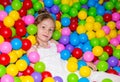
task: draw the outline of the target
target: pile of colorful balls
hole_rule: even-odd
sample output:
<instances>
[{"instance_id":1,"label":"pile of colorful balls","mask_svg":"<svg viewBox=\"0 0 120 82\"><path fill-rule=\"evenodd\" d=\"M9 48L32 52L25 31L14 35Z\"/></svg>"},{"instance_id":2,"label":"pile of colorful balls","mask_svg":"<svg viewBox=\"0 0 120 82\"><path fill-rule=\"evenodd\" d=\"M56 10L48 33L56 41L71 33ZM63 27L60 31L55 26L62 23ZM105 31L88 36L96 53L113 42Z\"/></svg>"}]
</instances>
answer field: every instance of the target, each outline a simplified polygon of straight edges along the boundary
<instances>
[{"instance_id":1,"label":"pile of colorful balls","mask_svg":"<svg viewBox=\"0 0 120 82\"><path fill-rule=\"evenodd\" d=\"M86 78L89 77L91 73L90 69L86 64L86 62L92 62L96 65L97 69L97 71L102 71L113 74L120 75L120 0L42 0L44 1L36 0L0 0L0 82L42 82L40 81L47 82L62 82L62 78L58 76L54 76L53 78L52 74L48 71L45 71L45 66L44 62L40 62L39 60L40 58L38 53L34 52L33 52L28 55L27 56L26 51L31 48L30 47L36 43L36 40L35 35L37 32L37 28L34 24L35 17L38 15L38 11L43 8L43 7L47 9L52 16L56 21L56 28L53 34L52 38L60 43L57 45L58 51L59 53L60 51L61 58L66 61L68 61L67 66L67 70L72 73L70 73L67 77L68 77L68 82L89 82L89 79ZM81 78L73 72L79 71ZM107 80L103 80L103 82L113 82L109 79L105 79ZM34 63L34 67L30 67L30 63Z\"/></svg>"}]
</instances>

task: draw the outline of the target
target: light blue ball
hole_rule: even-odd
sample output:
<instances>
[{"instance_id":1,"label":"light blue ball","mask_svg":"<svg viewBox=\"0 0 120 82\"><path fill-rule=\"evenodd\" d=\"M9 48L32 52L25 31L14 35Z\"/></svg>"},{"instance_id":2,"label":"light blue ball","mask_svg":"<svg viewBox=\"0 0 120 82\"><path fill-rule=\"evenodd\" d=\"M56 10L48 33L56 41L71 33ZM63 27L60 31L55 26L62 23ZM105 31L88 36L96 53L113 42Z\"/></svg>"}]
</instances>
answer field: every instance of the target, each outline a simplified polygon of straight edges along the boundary
<instances>
[{"instance_id":1,"label":"light blue ball","mask_svg":"<svg viewBox=\"0 0 120 82\"><path fill-rule=\"evenodd\" d=\"M69 59L71 55L69 50L65 49L60 52L61 59L66 60L68 60Z\"/></svg>"},{"instance_id":2,"label":"light blue ball","mask_svg":"<svg viewBox=\"0 0 120 82\"><path fill-rule=\"evenodd\" d=\"M20 49L22 46L22 41L20 39L16 38L15 38L11 40L11 44L13 49L16 50Z\"/></svg>"},{"instance_id":3,"label":"light blue ball","mask_svg":"<svg viewBox=\"0 0 120 82\"><path fill-rule=\"evenodd\" d=\"M64 17L61 19L61 23L63 27L66 27L70 25L70 18L66 17Z\"/></svg>"},{"instance_id":4,"label":"light blue ball","mask_svg":"<svg viewBox=\"0 0 120 82\"><path fill-rule=\"evenodd\" d=\"M78 34L74 33L73 32L70 36L70 44L74 46L76 46L80 43Z\"/></svg>"},{"instance_id":5,"label":"light blue ball","mask_svg":"<svg viewBox=\"0 0 120 82\"><path fill-rule=\"evenodd\" d=\"M45 7L52 7L54 3L54 1L52 0L43 0Z\"/></svg>"},{"instance_id":6,"label":"light blue ball","mask_svg":"<svg viewBox=\"0 0 120 82\"><path fill-rule=\"evenodd\" d=\"M30 61L26 54L24 55L19 59L22 59L26 61L28 65L30 65Z\"/></svg>"},{"instance_id":7,"label":"light blue ball","mask_svg":"<svg viewBox=\"0 0 120 82\"><path fill-rule=\"evenodd\" d=\"M88 36L84 33L83 33L79 35L79 39L81 43L84 43L88 41Z\"/></svg>"},{"instance_id":8,"label":"light blue ball","mask_svg":"<svg viewBox=\"0 0 120 82\"><path fill-rule=\"evenodd\" d=\"M97 9L97 15L99 15L103 16L105 14L105 10L104 6L98 6Z\"/></svg>"},{"instance_id":9,"label":"light blue ball","mask_svg":"<svg viewBox=\"0 0 120 82\"><path fill-rule=\"evenodd\" d=\"M83 77L79 79L78 82L90 82L88 78Z\"/></svg>"},{"instance_id":10,"label":"light blue ball","mask_svg":"<svg viewBox=\"0 0 120 82\"><path fill-rule=\"evenodd\" d=\"M78 70L83 66L87 66L86 62L82 60L79 60L78 63Z\"/></svg>"},{"instance_id":11,"label":"light blue ball","mask_svg":"<svg viewBox=\"0 0 120 82\"><path fill-rule=\"evenodd\" d=\"M92 51L92 46L88 44L84 44L82 50L84 52L88 51Z\"/></svg>"},{"instance_id":12,"label":"light blue ball","mask_svg":"<svg viewBox=\"0 0 120 82\"><path fill-rule=\"evenodd\" d=\"M8 13L10 13L13 9L11 5L9 5L5 7L5 11Z\"/></svg>"}]
</instances>

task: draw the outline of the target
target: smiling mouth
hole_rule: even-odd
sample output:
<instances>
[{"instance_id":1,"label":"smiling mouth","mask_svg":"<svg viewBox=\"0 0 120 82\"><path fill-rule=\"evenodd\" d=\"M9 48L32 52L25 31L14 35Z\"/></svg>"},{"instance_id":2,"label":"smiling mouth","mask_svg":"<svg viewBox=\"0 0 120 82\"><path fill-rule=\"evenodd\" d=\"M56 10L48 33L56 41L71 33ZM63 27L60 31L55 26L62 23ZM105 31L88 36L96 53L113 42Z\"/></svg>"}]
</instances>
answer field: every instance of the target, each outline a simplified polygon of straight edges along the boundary
<instances>
[{"instance_id":1,"label":"smiling mouth","mask_svg":"<svg viewBox=\"0 0 120 82\"><path fill-rule=\"evenodd\" d=\"M47 38L49 37L46 35L42 35Z\"/></svg>"}]
</instances>

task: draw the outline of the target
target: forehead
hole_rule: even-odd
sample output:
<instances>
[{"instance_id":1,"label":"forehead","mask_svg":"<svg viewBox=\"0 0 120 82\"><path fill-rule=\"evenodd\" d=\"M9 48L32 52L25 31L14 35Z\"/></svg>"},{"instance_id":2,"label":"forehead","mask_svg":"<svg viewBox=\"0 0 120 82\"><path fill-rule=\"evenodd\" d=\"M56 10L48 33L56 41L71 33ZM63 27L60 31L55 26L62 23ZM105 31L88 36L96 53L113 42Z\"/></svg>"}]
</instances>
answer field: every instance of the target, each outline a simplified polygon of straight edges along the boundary
<instances>
[{"instance_id":1,"label":"forehead","mask_svg":"<svg viewBox=\"0 0 120 82\"><path fill-rule=\"evenodd\" d=\"M54 27L54 21L52 19L48 18L46 19L45 19L38 24L50 25L53 25Z\"/></svg>"}]
</instances>

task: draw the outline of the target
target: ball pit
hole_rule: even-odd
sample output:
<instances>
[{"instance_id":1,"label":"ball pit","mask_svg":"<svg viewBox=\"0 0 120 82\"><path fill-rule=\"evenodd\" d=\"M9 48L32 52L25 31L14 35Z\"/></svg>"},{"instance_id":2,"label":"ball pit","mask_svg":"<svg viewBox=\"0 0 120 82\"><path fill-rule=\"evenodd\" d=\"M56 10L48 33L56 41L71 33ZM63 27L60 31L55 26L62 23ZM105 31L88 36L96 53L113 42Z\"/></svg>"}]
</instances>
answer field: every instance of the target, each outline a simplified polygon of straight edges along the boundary
<instances>
[{"instance_id":1,"label":"ball pit","mask_svg":"<svg viewBox=\"0 0 120 82\"><path fill-rule=\"evenodd\" d=\"M37 82L43 81L44 82L63 82L62 78L58 76L52 76L51 72L45 70L45 66L44 62L39 61L40 57L37 52L33 52L27 55L27 51L37 42L35 36L38 30L36 25L34 25L35 19L38 14L38 11L44 7L48 10L55 20L56 26L55 30L51 38L59 42L57 46L57 52L59 52L62 60L67 61L67 65L66 67L70 74L68 74L67 79L68 82L90 82L88 78L86 78L90 76L91 72L89 67L87 67L87 62L91 62L96 64L97 71L102 71L113 74L120 75L120 63L119 65L120 59L120 0L42 0L44 1L38 0L1 0L0 3L0 82ZM106 78L100 82L112 82L111 78ZM81 78L73 72L79 71ZM34 64L34 68L30 66L31 63Z\"/></svg>"}]
</instances>

